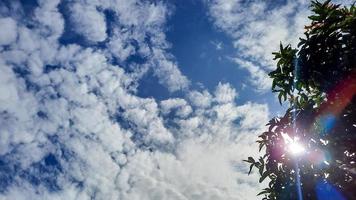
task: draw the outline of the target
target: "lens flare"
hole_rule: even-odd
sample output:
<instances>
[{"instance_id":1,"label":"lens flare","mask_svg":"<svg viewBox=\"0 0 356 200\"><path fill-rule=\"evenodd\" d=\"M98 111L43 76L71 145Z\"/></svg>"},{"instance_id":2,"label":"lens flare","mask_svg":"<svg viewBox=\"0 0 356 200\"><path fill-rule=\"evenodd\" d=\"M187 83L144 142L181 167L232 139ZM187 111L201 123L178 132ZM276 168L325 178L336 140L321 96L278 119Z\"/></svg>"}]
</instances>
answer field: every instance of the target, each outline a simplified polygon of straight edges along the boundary
<instances>
[{"instance_id":1,"label":"lens flare","mask_svg":"<svg viewBox=\"0 0 356 200\"><path fill-rule=\"evenodd\" d=\"M297 156L302 154L306 151L305 150L304 146L299 143L299 138L295 137L293 139L287 134L283 134L282 132L282 136L285 142L287 148L286 148L288 152L289 152L293 155Z\"/></svg>"},{"instance_id":2,"label":"lens flare","mask_svg":"<svg viewBox=\"0 0 356 200\"><path fill-rule=\"evenodd\" d=\"M338 189L328 182L324 180L317 182L317 184L315 190L316 190L317 198L319 200L346 200L346 198L340 193Z\"/></svg>"},{"instance_id":3,"label":"lens flare","mask_svg":"<svg viewBox=\"0 0 356 200\"><path fill-rule=\"evenodd\" d=\"M288 145L288 148L290 152L294 155L299 155L305 152L305 148L300 144L296 141L294 141Z\"/></svg>"}]
</instances>

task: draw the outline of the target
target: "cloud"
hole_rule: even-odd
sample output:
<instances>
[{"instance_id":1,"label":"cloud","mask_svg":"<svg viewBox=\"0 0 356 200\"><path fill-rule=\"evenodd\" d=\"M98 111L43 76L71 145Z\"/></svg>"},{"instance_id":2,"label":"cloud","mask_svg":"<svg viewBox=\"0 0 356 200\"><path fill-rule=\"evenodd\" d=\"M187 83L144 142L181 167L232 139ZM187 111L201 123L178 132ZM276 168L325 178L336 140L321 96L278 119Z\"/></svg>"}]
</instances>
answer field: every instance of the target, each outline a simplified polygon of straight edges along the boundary
<instances>
[{"instance_id":1,"label":"cloud","mask_svg":"<svg viewBox=\"0 0 356 200\"><path fill-rule=\"evenodd\" d=\"M222 42L216 41L211 41L211 43L215 48L217 50L222 50L223 49L223 45Z\"/></svg>"},{"instance_id":2,"label":"cloud","mask_svg":"<svg viewBox=\"0 0 356 200\"><path fill-rule=\"evenodd\" d=\"M247 183L250 177L245 177L245 184L236 184L236 180L242 181L243 175L236 173L232 162L236 160L236 156L238 152L238 147L227 146L223 143L208 145L200 144L193 141L188 141L181 146L178 158L170 154L160 153L159 152L151 154L141 152L135 156L133 162L129 164L126 170L133 174L131 181L134 186L133 189L124 195L124 199L145 199L149 200L158 199L175 199L179 200L198 199L220 199L224 200L233 199L255 199L255 189L252 189L255 185ZM243 191L244 197L241 198L241 189L248 189Z\"/></svg>"},{"instance_id":3,"label":"cloud","mask_svg":"<svg viewBox=\"0 0 356 200\"><path fill-rule=\"evenodd\" d=\"M267 72L262 69L253 63L248 61L237 58L236 58L232 60L236 63L237 63L240 68L245 69L250 73L250 78L249 80L252 85L253 85L255 90L261 92L263 92L269 90L271 87L272 81L268 76Z\"/></svg>"},{"instance_id":4,"label":"cloud","mask_svg":"<svg viewBox=\"0 0 356 200\"><path fill-rule=\"evenodd\" d=\"M192 111L191 105L190 107L187 102L187 101L183 99L176 98L174 99L170 99L162 101L161 102L161 107L162 113L166 115L170 113L173 109L176 109L176 115L182 117L187 117Z\"/></svg>"},{"instance_id":5,"label":"cloud","mask_svg":"<svg viewBox=\"0 0 356 200\"><path fill-rule=\"evenodd\" d=\"M136 0L119 0L101 1L95 1L67 3L70 11L70 21L74 27L69 27L75 32L81 35L90 42L101 42L105 41L103 49L110 59L115 58L121 64L127 65L127 61L134 57L138 59L138 64L130 64L129 68L137 72L138 79L148 72L153 72L152 74L158 78L159 83L165 86L171 92L188 89L190 83L186 76L181 73L174 58L167 50L170 46L166 39L164 31L164 27L170 14L169 7L161 2L152 3ZM109 23L106 18L110 19ZM110 37L107 36L110 32Z\"/></svg>"},{"instance_id":6,"label":"cloud","mask_svg":"<svg viewBox=\"0 0 356 200\"><path fill-rule=\"evenodd\" d=\"M106 31L107 31L105 17L104 19L104 14L98 11L96 7L91 5L82 5L79 3L75 3L70 5L70 9L71 13L70 14L71 20L76 28L72 30L82 35L88 40L94 42L100 42L105 40L107 36Z\"/></svg>"},{"instance_id":7,"label":"cloud","mask_svg":"<svg viewBox=\"0 0 356 200\"><path fill-rule=\"evenodd\" d=\"M38 0L39 7L36 8L35 13L35 18L38 23L39 27L39 31L40 30L42 35L46 35L53 38L54 39L58 39L61 35L63 33L64 27L64 20L63 20L61 15L58 11L58 6L60 2L60 0L54 0L50 2L42 0Z\"/></svg>"},{"instance_id":8,"label":"cloud","mask_svg":"<svg viewBox=\"0 0 356 200\"><path fill-rule=\"evenodd\" d=\"M212 99L211 99L212 97L210 93L206 90L202 91L204 92L194 91L189 92L188 97L192 104L192 105L200 107L206 107L210 106Z\"/></svg>"},{"instance_id":9,"label":"cloud","mask_svg":"<svg viewBox=\"0 0 356 200\"><path fill-rule=\"evenodd\" d=\"M189 118L175 120L176 126L175 134L179 142L174 150L174 153L157 151L152 152L140 151L131 158L131 162L123 169L123 173L127 174L131 174L131 178L126 181L132 185L132 189L124 193L124 199L224 199L256 199L256 191L265 186L256 183L258 174L253 173L252 176L247 176L247 166L240 161L249 155L257 155L256 149L253 150L249 147L254 144L258 133L263 130L264 126L260 121L266 121L268 117L268 110L266 105L262 105L250 103L242 106L237 106L231 102L229 103L217 104L203 110L195 109ZM129 188L129 185L124 185L123 188Z\"/></svg>"},{"instance_id":10,"label":"cloud","mask_svg":"<svg viewBox=\"0 0 356 200\"><path fill-rule=\"evenodd\" d=\"M105 1L97 5L107 9L111 9L115 11L118 17L113 20L115 20L112 37L108 39L109 41L107 45L112 56L123 62L132 55L139 56L142 60L146 61L146 65L152 70L154 76L158 78L160 84L165 85L170 92L188 89L190 82L180 71L174 57L166 50L171 46L166 40L164 32L164 26L170 14L170 11L167 6L160 2L153 4L148 2L132 0L128 1L121 1L119 0L108 3Z\"/></svg>"},{"instance_id":11,"label":"cloud","mask_svg":"<svg viewBox=\"0 0 356 200\"><path fill-rule=\"evenodd\" d=\"M184 90L188 88L189 84L189 80L184 76L181 73L178 68L176 63L168 58L166 58L171 56L165 53L160 49L155 49L153 50L154 54L154 57L152 65L157 67L154 70L154 74L159 78L159 82L162 84L167 85L168 89L172 92L180 90Z\"/></svg>"},{"instance_id":12,"label":"cloud","mask_svg":"<svg viewBox=\"0 0 356 200\"><path fill-rule=\"evenodd\" d=\"M233 40L233 44L236 50L236 59L241 68L248 70L251 76L251 82L260 92L267 91L269 87L265 86L269 81L262 77L267 77L267 73L275 68L275 64L272 53L278 50L280 41L286 44L291 43L295 48L299 37L303 37L303 26L308 23L307 17L309 14L309 1L287 1L283 3L269 3L262 1L250 1L246 2L237 0L233 1L227 0L210 0L206 1L209 8L209 14L213 23L219 29L227 33ZM241 63L242 59L244 63Z\"/></svg>"},{"instance_id":13,"label":"cloud","mask_svg":"<svg viewBox=\"0 0 356 200\"><path fill-rule=\"evenodd\" d=\"M215 91L215 100L219 103L224 103L233 102L237 94L234 88L232 88L230 84L223 84L219 82L219 83Z\"/></svg>"},{"instance_id":14,"label":"cloud","mask_svg":"<svg viewBox=\"0 0 356 200\"><path fill-rule=\"evenodd\" d=\"M165 40L164 26L170 11L166 4L141 1L106 1L76 2L70 14L79 15L71 28L91 41L82 46L74 42L69 44L59 43L69 23L58 8L62 1L39 1L35 7L28 11L15 3L22 12L10 15L11 5L0 11L0 22L10 27L7 33L0 33L1 46L0 55L0 160L0 199L167 199L240 199L242 191L247 200L255 198L255 194L263 185L257 184L257 175L247 176L247 166L240 161L248 155L258 154L252 145L263 128L268 116L267 105L250 103L237 106L234 101L237 95L236 90L228 83L217 85L215 92L189 90L189 81L179 70L173 56L168 53L169 43ZM166 99L159 102L152 98L142 98L137 95L138 85L143 74L150 70L171 91L183 90L183 97ZM103 10L109 10L114 13L115 23L109 26L103 17ZM144 61L133 64L127 61L130 56L140 56ZM95 42L103 42L103 49ZM91 25L99 25L96 30ZM106 34L109 29L113 34ZM35 13L29 16L26 12Z\"/></svg>"},{"instance_id":15,"label":"cloud","mask_svg":"<svg viewBox=\"0 0 356 200\"><path fill-rule=\"evenodd\" d=\"M0 45L8 45L15 41L17 37L17 28L16 21L9 17L5 17L7 18L2 18L0 21L0 26L2 27L3 31L1 31L0 36Z\"/></svg>"}]
</instances>

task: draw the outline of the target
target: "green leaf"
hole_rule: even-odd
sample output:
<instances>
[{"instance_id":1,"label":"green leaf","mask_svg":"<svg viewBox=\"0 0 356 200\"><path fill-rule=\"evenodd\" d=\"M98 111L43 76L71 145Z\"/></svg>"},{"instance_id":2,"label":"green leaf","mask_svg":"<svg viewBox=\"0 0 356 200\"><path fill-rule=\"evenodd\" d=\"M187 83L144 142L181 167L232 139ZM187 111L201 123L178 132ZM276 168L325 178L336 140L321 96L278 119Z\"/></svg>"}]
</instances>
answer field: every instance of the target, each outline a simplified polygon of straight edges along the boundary
<instances>
[{"instance_id":1,"label":"green leaf","mask_svg":"<svg viewBox=\"0 0 356 200\"><path fill-rule=\"evenodd\" d=\"M278 99L281 106L282 104L282 97L283 93L281 91L278 96Z\"/></svg>"},{"instance_id":2,"label":"green leaf","mask_svg":"<svg viewBox=\"0 0 356 200\"><path fill-rule=\"evenodd\" d=\"M261 164L259 168L259 172L261 176L262 175L264 170L264 164Z\"/></svg>"},{"instance_id":3,"label":"green leaf","mask_svg":"<svg viewBox=\"0 0 356 200\"><path fill-rule=\"evenodd\" d=\"M270 193L272 191L268 188L264 188L266 189L262 189L264 190L256 195L258 196L264 194Z\"/></svg>"},{"instance_id":4,"label":"green leaf","mask_svg":"<svg viewBox=\"0 0 356 200\"><path fill-rule=\"evenodd\" d=\"M248 174L249 176L251 172L253 167L254 167L254 164L251 164L249 170Z\"/></svg>"},{"instance_id":5,"label":"green leaf","mask_svg":"<svg viewBox=\"0 0 356 200\"><path fill-rule=\"evenodd\" d=\"M265 171L261 176L259 180L260 183L264 181L265 178L269 175L269 171Z\"/></svg>"},{"instance_id":6,"label":"green leaf","mask_svg":"<svg viewBox=\"0 0 356 200\"><path fill-rule=\"evenodd\" d=\"M259 144L259 151L260 153L262 149L265 144L262 142Z\"/></svg>"}]
</instances>

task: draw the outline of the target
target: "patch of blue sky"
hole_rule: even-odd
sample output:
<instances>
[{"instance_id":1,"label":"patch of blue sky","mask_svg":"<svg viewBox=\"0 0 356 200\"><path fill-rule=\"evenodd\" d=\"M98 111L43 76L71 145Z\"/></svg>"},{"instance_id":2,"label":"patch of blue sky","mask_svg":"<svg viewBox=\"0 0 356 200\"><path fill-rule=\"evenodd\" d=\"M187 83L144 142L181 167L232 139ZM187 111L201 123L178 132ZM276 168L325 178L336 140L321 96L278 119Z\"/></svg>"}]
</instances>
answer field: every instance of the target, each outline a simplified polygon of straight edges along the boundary
<instances>
[{"instance_id":1,"label":"patch of blue sky","mask_svg":"<svg viewBox=\"0 0 356 200\"><path fill-rule=\"evenodd\" d=\"M274 113L278 113L283 110L277 101L275 96L269 92L263 93L257 92L253 86L249 82L250 76L247 70L239 68L237 64L230 59L237 53L232 44L232 39L223 32L214 27L207 14L207 10L206 6L202 1L188 0L184 1L170 1L175 7L174 13L168 22L167 40L172 43L171 52L178 61L178 65L183 74L191 80L193 89L202 87L208 89L211 93L219 82L229 83L237 90L239 94L236 101L240 104L250 101L269 104L270 108ZM144 85L150 90L149 84Z\"/></svg>"},{"instance_id":2,"label":"patch of blue sky","mask_svg":"<svg viewBox=\"0 0 356 200\"><path fill-rule=\"evenodd\" d=\"M22 11L20 11L30 15L33 11L38 5L37 0L3 0L1 1L0 2L0 7L1 13L4 13L11 14L7 12L12 12L9 10L17 9L18 7L19 9L18 4L21 4ZM19 14L18 12L17 14Z\"/></svg>"},{"instance_id":3,"label":"patch of blue sky","mask_svg":"<svg viewBox=\"0 0 356 200\"><path fill-rule=\"evenodd\" d=\"M137 91L137 95L141 97L148 98L153 98L157 100L164 100L170 98L179 98L184 96L184 92L183 91L169 92L167 88L164 85L160 84L158 78L155 76L153 76L153 72L151 70L150 72L144 75L140 81L139 79L139 85Z\"/></svg>"}]
</instances>

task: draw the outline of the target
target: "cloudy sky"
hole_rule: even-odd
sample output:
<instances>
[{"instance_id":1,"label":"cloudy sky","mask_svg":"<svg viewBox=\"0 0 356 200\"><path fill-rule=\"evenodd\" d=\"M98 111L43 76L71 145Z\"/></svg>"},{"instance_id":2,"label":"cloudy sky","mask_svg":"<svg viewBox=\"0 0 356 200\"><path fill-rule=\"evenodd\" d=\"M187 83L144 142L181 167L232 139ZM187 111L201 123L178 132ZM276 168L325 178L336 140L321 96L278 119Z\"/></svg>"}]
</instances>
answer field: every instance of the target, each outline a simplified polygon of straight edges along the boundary
<instances>
[{"instance_id":1,"label":"cloudy sky","mask_svg":"<svg viewBox=\"0 0 356 200\"><path fill-rule=\"evenodd\" d=\"M35 199L162 200L257 200L256 193L265 186L258 183L258 174L247 175L248 167L242 160L249 156L258 154L255 142L257 135L263 131L269 118L284 112L269 89L271 81L266 74L274 68L271 52L277 49L279 41L295 44L303 32L303 27L307 22L309 1L304 0L79 0L1 0L0 5L0 199L22 200Z\"/></svg>"}]
</instances>

